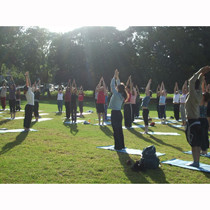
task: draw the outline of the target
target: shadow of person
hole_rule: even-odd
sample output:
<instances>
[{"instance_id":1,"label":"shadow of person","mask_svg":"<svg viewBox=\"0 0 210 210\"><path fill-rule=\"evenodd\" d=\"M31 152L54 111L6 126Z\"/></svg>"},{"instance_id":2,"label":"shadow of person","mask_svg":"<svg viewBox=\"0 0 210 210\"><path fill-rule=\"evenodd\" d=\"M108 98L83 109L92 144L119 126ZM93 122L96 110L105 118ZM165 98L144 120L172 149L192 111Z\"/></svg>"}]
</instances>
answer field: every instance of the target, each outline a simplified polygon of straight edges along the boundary
<instances>
[{"instance_id":1,"label":"shadow of person","mask_svg":"<svg viewBox=\"0 0 210 210\"><path fill-rule=\"evenodd\" d=\"M75 136L78 132L79 131L77 127L77 124L71 124L69 125L71 134Z\"/></svg>"},{"instance_id":2,"label":"shadow of person","mask_svg":"<svg viewBox=\"0 0 210 210\"><path fill-rule=\"evenodd\" d=\"M134 172L131 168L131 166L136 162L130 158L129 154L125 153L117 152L117 154L119 158L119 160L121 164L124 168L124 172L127 177L130 181L132 183L149 183L147 179L145 177L144 173L140 172ZM131 162L131 164L129 165L127 165L127 161L130 160Z\"/></svg>"},{"instance_id":3,"label":"shadow of person","mask_svg":"<svg viewBox=\"0 0 210 210\"><path fill-rule=\"evenodd\" d=\"M167 126L175 129L180 131L185 132L184 126L183 128L176 127L170 124L167 124Z\"/></svg>"},{"instance_id":4,"label":"shadow of person","mask_svg":"<svg viewBox=\"0 0 210 210\"><path fill-rule=\"evenodd\" d=\"M113 133L109 128L108 126L100 126L100 130L104 132L109 138L112 138L113 137Z\"/></svg>"},{"instance_id":5,"label":"shadow of person","mask_svg":"<svg viewBox=\"0 0 210 210\"><path fill-rule=\"evenodd\" d=\"M3 145L1 152L0 150L0 155L4 154L5 153L14 148L14 147L19 145L24 141L27 136L29 132L21 132L16 138L16 140L12 142L7 143L4 147Z\"/></svg>"},{"instance_id":6,"label":"shadow of person","mask_svg":"<svg viewBox=\"0 0 210 210\"><path fill-rule=\"evenodd\" d=\"M12 120L6 119L1 121L0 120L0 125L2 125Z\"/></svg>"}]
</instances>

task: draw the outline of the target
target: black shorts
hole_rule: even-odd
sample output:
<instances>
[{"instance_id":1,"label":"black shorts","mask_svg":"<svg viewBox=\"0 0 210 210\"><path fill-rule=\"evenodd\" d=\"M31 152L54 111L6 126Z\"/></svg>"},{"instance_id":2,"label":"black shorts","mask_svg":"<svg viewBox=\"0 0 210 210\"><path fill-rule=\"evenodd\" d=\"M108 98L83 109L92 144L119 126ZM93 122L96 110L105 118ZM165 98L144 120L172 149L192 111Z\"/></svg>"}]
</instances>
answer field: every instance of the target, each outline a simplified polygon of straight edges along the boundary
<instances>
[{"instance_id":1,"label":"black shorts","mask_svg":"<svg viewBox=\"0 0 210 210\"><path fill-rule=\"evenodd\" d=\"M104 113L105 111L104 104L97 104L96 109L97 109L97 113Z\"/></svg>"},{"instance_id":2,"label":"black shorts","mask_svg":"<svg viewBox=\"0 0 210 210\"><path fill-rule=\"evenodd\" d=\"M199 147L201 146L202 138L202 130L201 125L199 120L188 120L185 132L186 136L188 142L191 146L192 147L198 146Z\"/></svg>"}]
</instances>

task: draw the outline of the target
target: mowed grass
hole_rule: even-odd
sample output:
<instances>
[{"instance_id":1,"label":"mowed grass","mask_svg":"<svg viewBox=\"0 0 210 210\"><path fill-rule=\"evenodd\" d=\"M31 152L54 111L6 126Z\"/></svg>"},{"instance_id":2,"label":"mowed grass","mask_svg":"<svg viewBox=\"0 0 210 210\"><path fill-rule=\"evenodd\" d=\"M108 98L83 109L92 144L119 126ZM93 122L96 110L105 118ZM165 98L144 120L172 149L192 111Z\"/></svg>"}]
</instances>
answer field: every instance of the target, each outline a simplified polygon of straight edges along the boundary
<instances>
[{"instance_id":1,"label":"mowed grass","mask_svg":"<svg viewBox=\"0 0 210 210\"><path fill-rule=\"evenodd\" d=\"M10 133L0 134L0 183L64 183L68 184L78 183L80 184L87 183L91 184L96 183L128 184L133 183L210 183L210 173L205 173L181 168L164 164L158 169L154 170L147 170L143 172L133 172L130 165L127 165L127 160L135 161L140 159L140 156L121 153L95 148L98 146L114 145L112 126L107 126L101 127L92 125L97 122L97 116L94 102L90 100L84 102L84 111L93 110L94 114L86 115L83 119L91 122L91 125L79 124L75 125L68 125L63 123L65 114L60 115L56 115L57 107L56 101L40 101L40 109L45 113L50 113L42 118L52 118L54 120L35 123L32 123L31 127L39 132L17 133ZM183 128L173 128L167 125L157 125L150 128L151 131L172 132L176 132L182 134L179 136L170 136L144 135L140 134L141 128L128 130L123 130L124 134L126 147L136 149L142 149L150 145L155 145L157 152L166 153L166 155L160 157L161 161L167 160L175 158L191 161L193 156L182 153L191 149L186 140ZM4 117L10 117L8 112L0 114L0 128L14 129L23 127L23 120L5 120ZM150 105L150 117L156 117L157 113L155 109L155 105ZM172 105L167 105L167 116L173 116ZM201 156L201 163L210 164L210 159ZM16 116L24 116L24 112L18 112ZM24 109L25 101L22 101L22 109ZM64 105L62 110L66 111Z\"/></svg>"}]
</instances>

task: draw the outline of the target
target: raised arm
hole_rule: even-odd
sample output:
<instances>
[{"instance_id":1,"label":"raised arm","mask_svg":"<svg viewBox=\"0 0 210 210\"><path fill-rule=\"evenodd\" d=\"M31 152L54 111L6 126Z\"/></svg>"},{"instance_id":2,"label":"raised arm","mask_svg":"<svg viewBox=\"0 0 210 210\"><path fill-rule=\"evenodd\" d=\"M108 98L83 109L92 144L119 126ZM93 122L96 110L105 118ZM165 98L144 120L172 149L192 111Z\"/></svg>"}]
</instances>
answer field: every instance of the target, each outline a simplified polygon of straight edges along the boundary
<instances>
[{"instance_id":1,"label":"raised arm","mask_svg":"<svg viewBox=\"0 0 210 210\"><path fill-rule=\"evenodd\" d=\"M26 85L27 87L31 87L31 83L29 75L29 74L28 70L25 74L26 81Z\"/></svg>"},{"instance_id":2,"label":"raised arm","mask_svg":"<svg viewBox=\"0 0 210 210\"><path fill-rule=\"evenodd\" d=\"M178 83L176 81L174 89L174 93L175 95L177 90L178 92Z\"/></svg>"},{"instance_id":3,"label":"raised arm","mask_svg":"<svg viewBox=\"0 0 210 210\"><path fill-rule=\"evenodd\" d=\"M150 96L150 88L152 80L153 79L149 79L148 83L146 87L145 92L146 96Z\"/></svg>"}]
</instances>

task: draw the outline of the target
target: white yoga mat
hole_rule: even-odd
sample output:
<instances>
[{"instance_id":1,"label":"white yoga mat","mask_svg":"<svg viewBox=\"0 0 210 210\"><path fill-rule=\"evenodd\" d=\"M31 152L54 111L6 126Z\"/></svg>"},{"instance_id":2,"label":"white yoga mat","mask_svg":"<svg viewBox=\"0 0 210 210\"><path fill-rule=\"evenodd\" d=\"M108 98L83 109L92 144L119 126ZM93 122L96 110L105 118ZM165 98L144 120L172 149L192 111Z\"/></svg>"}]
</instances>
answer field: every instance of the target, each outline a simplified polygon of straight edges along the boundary
<instances>
[{"instance_id":1,"label":"white yoga mat","mask_svg":"<svg viewBox=\"0 0 210 210\"><path fill-rule=\"evenodd\" d=\"M176 136L181 134L170 132L148 132L149 135L169 135ZM142 134L144 134L144 132L139 132Z\"/></svg>"},{"instance_id":2,"label":"white yoga mat","mask_svg":"<svg viewBox=\"0 0 210 210\"><path fill-rule=\"evenodd\" d=\"M49 113L40 113L39 116L49 115Z\"/></svg>"},{"instance_id":3,"label":"white yoga mat","mask_svg":"<svg viewBox=\"0 0 210 210\"><path fill-rule=\"evenodd\" d=\"M38 122L48 121L54 119L52 118L40 118L39 117ZM32 122L35 122L36 120L37 119L33 119Z\"/></svg>"},{"instance_id":4,"label":"white yoga mat","mask_svg":"<svg viewBox=\"0 0 210 210\"><path fill-rule=\"evenodd\" d=\"M132 127L131 128L127 128L124 126L121 128L125 129L129 129L140 128L144 128L146 126L142 125L132 125Z\"/></svg>"},{"instance_id":5,"label":"white yoga mat","mask_svg":"<svg viewBox=\"0 0 210 210\"><path fill-rule=\"evenodd\" d=\"M135 118L134 123L143 122L143 120L137 119L136 120Z\"/></svg>"},{"instance_id":6,"label":"white yoga mat","mask_svg":"<svg viewBox=\"0 0 210 210\"><path fill-rule=\"evenodd\" d=\"M107 146L99 146L96 148L103 149L114 151L125 153L135 155L140 155L142 154L142 150L138 149L131 149L127 148L120 150L116 150L114 149L114 145L111 145ZM156 155L159 156L165 155L165 153L162 153L156 152Z\"/></svg>"},{"instance_id":7,"label":"white yoga mat","mask_svg":"<svg viewBox=\"0 0 210 210\"><path fill-rule=\"evenodd\" d=\"M84 123L86 121L84 120L78 120L77 119L76 124L81 123ZM74 124L76 123L72 123L72 121L62 121L66 124Z\"/></svg>"},{"instance_id":8,"label":"white yoga mat","mask_svg":"<svg viewBox=\"0 0 210 210\"><path fill-rule=\"evenodd\" d=\"M209 151L206 155L202 154L199 155L201 156L210 158L210 153ZM192 155L192 151L186 151L188 152L183 152L183 153Z\"/></svg>"},{"instance_id":9,"label":"white yoga mat","mask_svg":"<svg viewBox=\"0 0 210 210\"><path fill-rule=\"evenodd\" d=\"M0 133L12 133L19 132L17 133L24 132L26 131L24 129L13 129L9 130L0 130ZM29 130L32 131L37 131L39 130L31 129Z\"/></svg>"},{"instance_id":10,"label":"white yoga mat","mask_svg":"<svg viewBox=\"0 0 210 210\"><path fill-rule=\"evenodd\" d=\"M11 117L7 117L3 119L11 120L15 120L24 119L24 117L15 117L15 119L9 118Z\"/></svg>"},{"instance_id":11,"label":"white yoga mat","mask_svg":"<svg viewBox=\"0 0 210 210\"><path fill-rule=\"evenodd\" d=\"M104 122L104 126L109 125L111 125L111 122ZM92 125L98 126L100 125L97 123ZM101 125L100 126L102 126L102 122Z\"/></svg>"}]
</instances>

